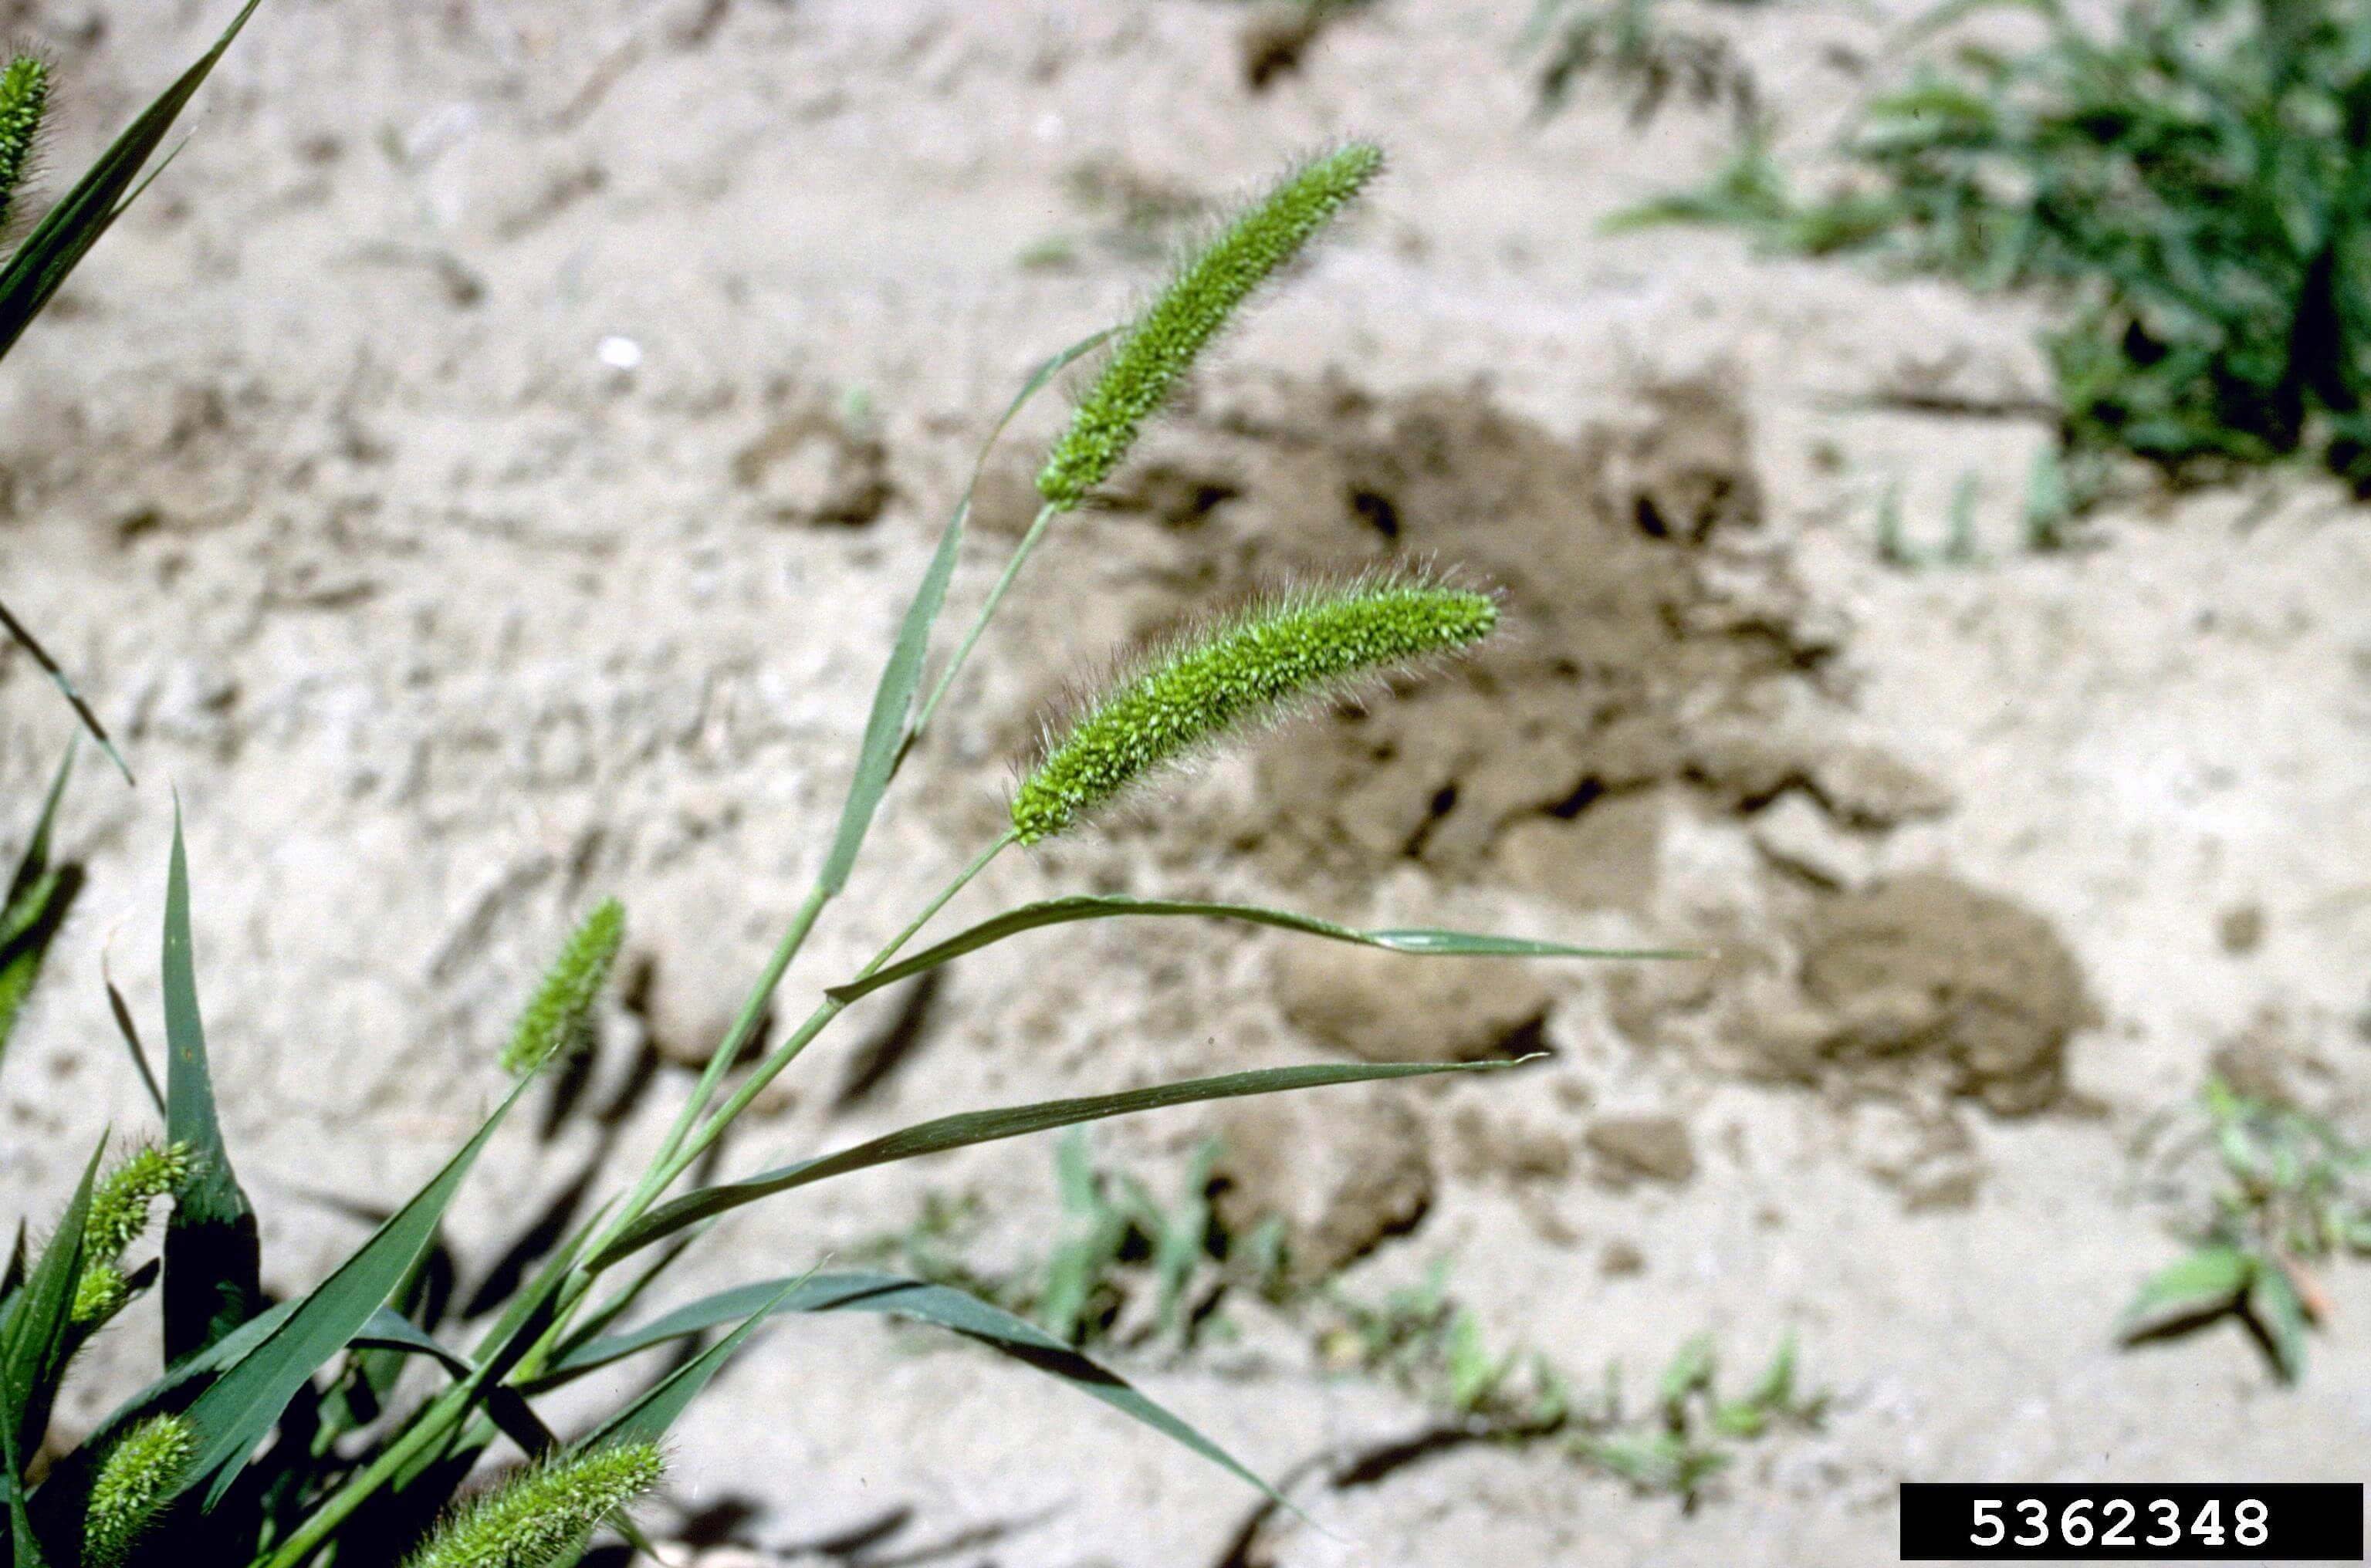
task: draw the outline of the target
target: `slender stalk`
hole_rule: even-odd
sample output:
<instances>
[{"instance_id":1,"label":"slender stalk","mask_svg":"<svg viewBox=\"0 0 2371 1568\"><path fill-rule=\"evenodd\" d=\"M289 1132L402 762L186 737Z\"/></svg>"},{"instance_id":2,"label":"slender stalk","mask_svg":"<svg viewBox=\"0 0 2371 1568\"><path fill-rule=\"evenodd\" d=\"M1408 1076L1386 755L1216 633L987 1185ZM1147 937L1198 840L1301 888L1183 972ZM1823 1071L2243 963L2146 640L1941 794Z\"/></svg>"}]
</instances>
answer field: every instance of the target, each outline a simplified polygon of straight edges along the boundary
<instances>
[{"instance_id":1,"label":"slender stalk","mask_svg":"<svg viewBox=\"0 0 2371 1568\"><path fill-rule=\"evenodd\" d=\"M299 1527L267 1557L256 1560L256 1568L295 1568L358 1508L427 1447L444 1436L466 1411L473 1389L468 1382L455 1385L419 1412L407 1431L383 1449L368 1467L349 1480L339 1491L309 1514Z\"/></svg>"},{"instance_id":2,"label":"slender stalk","mask_svg":"<svg viewBox=\"0 0 2371 1568\"><path fill-rule=\"evenodd\" d=\"M752 1072L730 1099L708 1118L663 1168L656 1189L662 1192L709 1147L770 1081L787 1067L848 1004L827 998L792 1035ZM888 963L917 932L1017 838L1010 830L989 845L863 967L857 978L869 976ZM612 1235L622 1232L641 1213L622 1211L607 1228Z\"/></svg>"},{"instance_id":3,"label":"slender stalk","mask_svg":"<svg viewBox=\"0 0 2371 1568\"><path fill-rule=\"evenodd\" d=\"M819 882L796 912L727 1032L705 1066L700 1080L668 1132L653 1162L653 1168L672 1158L763 1019L776 988L832 894Z\"/></svg>"},{"instance_id":4,"label":"slender stalk","mask_svg":"<svg viewBox=\"0 0 2371 1568\"><path fill-rule=\"evenodd\" d=\"M899 761L919 739L1025 563L1041 542L1053 520L1064 512L1051 502L1043 504L927 698L906 732L899 752Z\"/></svg>"}]
</instances>

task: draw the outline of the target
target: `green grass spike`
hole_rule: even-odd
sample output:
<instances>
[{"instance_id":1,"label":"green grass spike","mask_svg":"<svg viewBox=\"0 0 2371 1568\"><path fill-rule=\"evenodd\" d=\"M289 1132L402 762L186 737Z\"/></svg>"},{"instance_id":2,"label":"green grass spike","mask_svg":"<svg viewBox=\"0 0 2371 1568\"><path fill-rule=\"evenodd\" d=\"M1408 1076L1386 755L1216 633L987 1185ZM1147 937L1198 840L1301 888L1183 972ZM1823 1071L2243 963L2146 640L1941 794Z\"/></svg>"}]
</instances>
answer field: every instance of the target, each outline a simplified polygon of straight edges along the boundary
<instances>
[{"instance_id":1,"label":"green grass spike","mask_svg":"<svg viewBox=\"0 0 2371 1568\"><path fill-rule=\"evenodd\" d=\"M5 225L14 208L18 189L35 156L48 106L51 78L47 65L35 56L19 53L0 69L0 225Z\"/></svg>"},{"instance_id":2,"label":"green grass spike","mask_svg":"<svg viewBox=\"0 0 2371 1568\"><path fill-rule=\"evenodd\" d=\"M1209 342L1262 283L1292 259L1380 172L1383 155L1371 144L1353 143L1305 164L1189 258L1153 304L1128 328L1050 453L1036 483L1045 501L1066 511L1075 506L1121 462L1146 421L1162 406Z\"/></svg>"},{"instance_id":3,"label":"green grass spike","mask_svg":"<svg viewBox=\"0 0 2371 1568\"><path fill-rule=\"evenodd\" d=\"M145 1146L122 1159L103 1175L94 1188L85 1228L87 1257L114 1261L145 1232L154 1202L177 1193L191 1173L194 1160L186 1144Z\"/></svg>"},{"instance_id":4,"label":"green grass spike","mask_svg":"<svg viewBox=\"0 0 2371 1568\"><path fill-rule=\"evenodd\" d=\"M111 1446L97 1470L84 1514L83 1568L123 1568L134 1545L173 1494L196 1448L196 1434L180 1415L160 1415L133 1425Z\"/></svg>"},{"instance_id":5,"label":"green grass spike","mask_svg":"<svg viewBox=\"0 0 2371 1568\"><path fill-rule=\"evenodd\" d=\"M545 1568L553 1562L568 1561L601 1522L653 1489L665 1475L665 1454L655 1443L624 1443L595 1448L535 1466L454 1513L407 1562L405 1568Z\"/></svg>"},{"instance_id":6,"label":"green grass spike","mask_svg":"<svg viewBox=\"0 0 2371 1568\"><path fill-rule=\"evenodd\" d=\"M608 976L625 933L625 915L621 905L613 898L597 905L576 929L551 965L518 1022L501 1059L504 1070L515 1076L535 1072L556 1055L574 1049L584 1037L592 1008Z\"/></svg>"},{"instance_id":7,"label":"green grass spike","mask_svg":"<svg viewBox=\"0 0 2371 1568\"><path fill-rule=\"evenodd\" d=\"M1498 605L1488 594L1385 575L1331 590L1278 598L1154 656L1139 673L1093 702L1025 778L1012 803L1015 836L1025 845L1062 833L1149 775L1194 755L1245 727L1284 716L1299 706L1339 692L1360 679L1463 651L1489 634L1498 619Z\"/></svg>"}]
</instances>

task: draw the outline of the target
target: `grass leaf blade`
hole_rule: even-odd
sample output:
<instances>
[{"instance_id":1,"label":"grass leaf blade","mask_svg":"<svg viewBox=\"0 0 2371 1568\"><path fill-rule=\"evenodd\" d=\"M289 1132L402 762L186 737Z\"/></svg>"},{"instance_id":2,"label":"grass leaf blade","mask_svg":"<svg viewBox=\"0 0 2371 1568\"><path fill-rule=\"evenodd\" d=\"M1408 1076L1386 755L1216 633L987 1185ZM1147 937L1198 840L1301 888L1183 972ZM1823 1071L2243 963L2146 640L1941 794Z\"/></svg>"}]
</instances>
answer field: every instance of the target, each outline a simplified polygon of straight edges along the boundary
<instances>
[{"instance_id":1,"label":"grass leaf blade","mask_svg":"<svg viewBox=\"0 0 2371 1568\"><path fill-rule=\"evenodd\" d=\"M1121 895L1076 895L1034 903L990 918L926 950L859 980L828 989L832 998L846 1002L1030 929L1078 921L1132 917L1186 917L1243 921L1407 954L1442 956L1543 957L1612 959L1672 959L1702 956L1686 950L1628 950L1585 948L1535 940L1427 928L1357 929L1304 915L1250 905L1174 900L1148 900Z\"/></svg>"},{"instance_id":2,"label":"grass leaf blade","mask_svg":"<svg viewBox=\"0 0 2371 1568\"><path fill-rule=\"evenodd\" d=\"M806 1276L798 1276L781 1284L770 1297L759 1301L736 1329L612 1417L581 1445L588 1448L610 1443L660 1440L674 1422L719 1371L723 1364L799 1285Z\"/></svg>"},{"instance_id":3,"label":"grass leaf blade","mask_svg":"<svg viewBox=\"0 0 2371 1568\"><path fill-rule=\"evenodd\" d=\"M871 1167L1106 1118L1191 1103L1375 1080L1504 1068L1513 1062L1447 1064L1315 1065L1264 1069L1175 1082L1122 1092L952 1115L915 1125L818 1159L767 1171L744 1181L700 1189L653 1210L592 1260L591 1267L601 1268L689 1226L775 1193Z\"/></svg>"},{"instance_id":4,"label":"grass leaf blade","mask_svg":"<svg viewBox=\"0 0 2371 1568\"><path fill-rule=\"evenodd\" d=\"M34 660L54 684L83 725L121 773L128 786L135 783L133 776L99 720L60 665L29 629L9 611L5 603L0 603L0 625Z\"/></svg>"},{"instance_id":5,"label":"grass leaf blade","mask_svg":"<svg viewBox=\"0 0 2371 1568\"><path fill-rule=\"evenodd\" d=\"M226 1493L247 1457L316 1370L369 1326L425 1247L481 1150L526 1086L515 1086L468 1142L420 1193L387 1220L359 1250L302 1300L291 1313L192 1403L187 1414L200 1435L200 1448L189 1468L189 1485L211 1477L205 1504L210 1507Z\"/></svg>"},{"instance_id":6,"label":"grass leaf blade","mask_svg":"<svg viewBox=\"0 0 2371 1568\"><path fill-rule=\"evenodd\" d=\"M126 206L141 172L180 114L261 1L248 0L214 43L124 130L25 240L0 275L0 355L5 355ZM68 687L69 697L105 745L106 737Z\"/></svg>"},{"instance_id":7,"label":"grass leaf blade","mask_svg":"<svg viewBox=\"0 0 2371 1568\"><path fill-rule=\"evenodd\" d=\"M71 1340L72 1310L83 1268L86 1222L97 1173L107 1142L103 1136L48 1245L11 1303L0 1341L0 1382L5 1382L6 1401L0 1404L0 1419L19 1456L39 1452Z\"/></svg>"},{"instance_id":8,"label":"grass leaf blade","mask_svg":"<svg viewBox=\"0 0 2371 1568\"><path fill-rule=\"evenodd\" d=\"M834 896L843 888L908 742L908 720L920 680L931 633L943 605L956 565L977 482L988 451L1018 411L1064 367L1105 340L1107 331L1086 339L1046 361L1035 370L993 429L904 617L875 692L855 771L819 885Z\"/></svg>"},{"instance_id":9,"label":"grass leaf blade","mask_svg":"<svg viewBox=\"0 0 2371 1568\"><path fill-rule=\"evenodd\" d=\"M631 1332L590 1342L568 1356L535 1386L546 1389L653 1347L758 1315L857 1311L897 1317L946 1328L1059 1380L1174 1440L1275 1497L1274 1489L1205 1435L1122 1378L1039 1327L958 1289L885 1273L865 1271L815 1274L788 1281L763 1281L707 1296Z\"/></svg>"},{"instance_id":10,"label":"grass leaf blade","mask_svg":"<svg viewBox=\"0 0 2371 1568\"><path fill-rule=\"evenodd\" d=\"M195 981L186 852L177 799L166 905L162 973L167 1033L167 1129L169 1141L188 1146L197 1168L179 1197L167 1228L164 1251L165 1347L168 1365L206 1347L254 1315L260 1306L260 1246L253 1207L237 1180L219 1125Z\"/></svg>"}]
</instances>

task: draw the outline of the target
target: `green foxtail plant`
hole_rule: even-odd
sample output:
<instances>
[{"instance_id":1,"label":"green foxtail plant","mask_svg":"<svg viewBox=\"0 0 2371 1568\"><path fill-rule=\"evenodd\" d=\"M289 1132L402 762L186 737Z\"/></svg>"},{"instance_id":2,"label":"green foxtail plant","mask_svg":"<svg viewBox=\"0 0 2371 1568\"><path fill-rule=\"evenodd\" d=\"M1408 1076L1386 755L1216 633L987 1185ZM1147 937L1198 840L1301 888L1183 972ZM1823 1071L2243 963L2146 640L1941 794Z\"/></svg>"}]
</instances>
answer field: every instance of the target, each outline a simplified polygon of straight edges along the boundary
<instances>
[{"instance_id":1,"label":"green foxtail plant","mask_svg":"<svg viewBox=\"0 0 2371 1568\"><path fill-rule=\"evenodd\" d=\"M1076 1388L1255 1484L1253 1471L1132 1385L1041 1327L950 1282L859 1270L757 1280L650 1315L642 1303L688 1247L742 1206L886 1163L1124 1114L1220 1099L1505 1066L1507 1063L1290 1065L945 1116L776 1169L712 1181L727 1130L844 1012L877 990L1046 927L1088 920L1184 918L1232 921L1410 955L1412 960L1663 956L1426 928L1367 930L1257 905L1103 895L1058 897L1006 909L909 953L922 929L997 857L1088 826L1097 811L1161 771L1361 683L1418 671L1479 643L1499 619L1495 597L1446 578L1383 574L1288 593L1205 620L1058 725L1012 796L1011 820L855 974L814 994L803 1020L760 1038L786 971L826 910L848 887L877 810L1052 520L1083 502L1220 329L1371 180L1381 155L1356 143L1307 163L1195 255L1134 323L1050 357L992 429L972 477L1019 408L1070 364L1111 345L1044 467L1043 505L930 683L924 666L966 539L971 490L958 498L880 675L841 810L812 886L638 1174L583 1219L573 1216L457 1307L439 1230L484 1147L524 1097L580 1043L624 937L622 906L599 904L567 940L503 1046L486 1053L515 1078L478 1131L331 1272L275 1305L262 1293L257 1222L221 1126L197 982L190 876L177 813L163 906L164 1140L100 1175L102 1147L39 1249L21 1248L0 1279L0 1521L18 1568L140 1568L191 1562L253 1568L508 1568L570 1561L605 1524L640 1540L619 1509L657 1482L665 1434L724 1362L770 1319L827 1310L887 1313L952 1330ZM167 1340L158 1376L39 1473L50 1408L87 1328L75 1309L93 1277L108 1315L158 1279ZM688 1353L587 1430L561 1438L538 1409L546 1396L597 1371L674 1347ZM170 1195L160 1269L121 1270L152 1204ZM529 1461L518 1479L455 1511L455 1495L511 1449ZM118 1010L134 1062L146 1062L128 1009ZM139 1526L164 1511L172 1528L144 1537Z\"/></svg>"}]
</instances>

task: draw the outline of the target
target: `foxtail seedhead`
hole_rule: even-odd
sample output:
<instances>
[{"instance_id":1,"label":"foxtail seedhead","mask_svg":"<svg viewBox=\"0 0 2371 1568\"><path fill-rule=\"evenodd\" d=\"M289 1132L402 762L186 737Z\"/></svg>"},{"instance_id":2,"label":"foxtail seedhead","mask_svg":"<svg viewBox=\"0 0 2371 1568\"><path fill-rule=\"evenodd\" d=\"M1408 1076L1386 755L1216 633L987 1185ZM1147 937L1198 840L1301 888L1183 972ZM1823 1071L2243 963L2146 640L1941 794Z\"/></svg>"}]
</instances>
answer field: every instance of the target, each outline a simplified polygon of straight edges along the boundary
<instances>
[{"instance_id":1,"label":"foxtail seedhead","mask_svg":"<svg viewBox=\"0 0 2371 1568\"><path fill-rule=\"evenodd\" d=\"M121 1568L132 1549L178 1488L197 1447L196 1433L184 1417L176 1414L155 1416L133 1425L113 1443L98 1467L84 1513L82 1568Z\"/></svg>"},{"instance_id":2,"label":"foxtail seedhead","mask_svg":"<svg viewBox=\"0 0 2371 1568\"><path fill-rule=\"evenodd\" d=\"M1387 576L1275 599L1151 658L1139 673L1092 702L1024 779L1010 813L1016 837L1026 845L1065 831L1146 778L1251 725L1276 719L1361 680L1463 652L1490 633L1498 618L1497 601L1488 594L1410 578Z\"/></svg>"},{"instance_id":3,"label":"foxtail seedhead","mask_svg":"<svg viewBox=\"0 0 2371 1568\"><path fill-rule=\"evenodd\" d=\"M515 1076L536 1071L555 1055L573 1050L584 1037L592 1007L608 975L622 941L626 921L622 905L613 898L597 905L573 934L553 963L521 1017L501 1059L504 1070Z\"/></svg>"},{"instance_id":4,"label":"foxtail seedhead","mask_svg":"<svg viewBox=\"0 0 2371 1568\"><path fill-rule=\"evenodd\" d=\"M34 156L43 125L49 100L50 76L47 65L36 56L17 53L0 68L0 224L5 224L14 206L17 190Z\"/></svg>"},{"instance_id":5,"label":"foxtail seedhead","mask_svg":"<svg viewBox=\"0 0 2371 1568\"><path fill-rule=\"evenodd\" d=\"M110 1169L94 1187L85 1223L85 1252L89 1259L113 1262L139 1238L148 1224L154 1202L179 1192L194 1169L191 1152L186 1144L143 1146Z\"/></svg>"},{"instance_id":6,"label":"foxtail seedhead","mask_svg":"<svg viewBox=\"0 0 2371 1568\"><path fill-rule=\"evenodd\" d=\"M1383 155L1371 143L1352 143L1302 166L1186 260L1163 292L1126 330L1052 449L1037 480L1038 490L1048 503L1064 511L1074 507L1121 462L1145 421L1161 408L1209 342L1261 284L1293 259L1380 172Z\"/></svg>"},{"instance_id":7,"label":"foxtail seedhead","mask_svg":"<svg viewBox=\"0 0 2371 1568\"><path fill-rule=\"evenodd\" d=\"M544 1568L556 1562L570 1561L594 1529L613 1514L654 1488L665 1475L665 1455L655 1443L641 1442L601 1447L538 1464L456 1512L407 1562L407 1568Z\"/></svg>"}]
</instances>

